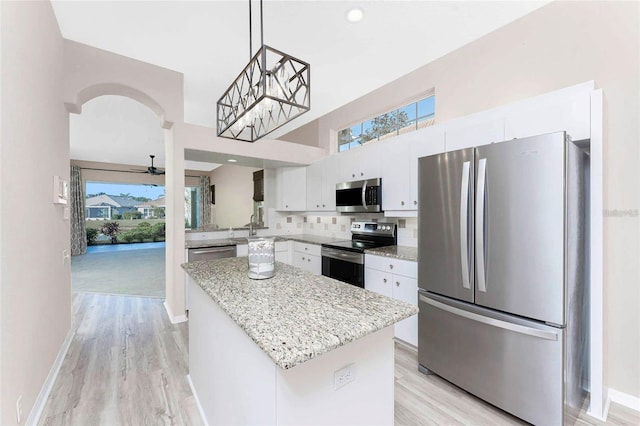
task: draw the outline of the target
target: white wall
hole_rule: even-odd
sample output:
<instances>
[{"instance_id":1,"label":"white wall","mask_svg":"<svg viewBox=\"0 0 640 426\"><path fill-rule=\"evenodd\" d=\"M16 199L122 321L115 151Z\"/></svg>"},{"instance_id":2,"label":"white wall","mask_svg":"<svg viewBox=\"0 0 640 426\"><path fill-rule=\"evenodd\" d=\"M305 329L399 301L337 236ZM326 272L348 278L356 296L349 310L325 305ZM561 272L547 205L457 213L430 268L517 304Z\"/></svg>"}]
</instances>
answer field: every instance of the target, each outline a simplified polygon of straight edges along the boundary
<instances>
[{"instance_id":1,"label":"white wall","mask_svg":"<svg viewBox=\"0 0 640 426\"><path fill-rule=\"evenodd\" d=\"M71 325L70 267L68 261L63 264L63 250L69 250L69 221L63 219L62 206L52 204L52 181L54 174L69 180L68 115L64 107L62 93L63 43L50 2L1 2L2 70L2 113L0 179L3 183L0 195L0 245L2 253L0 282L1 330L0 404L3 408L0 419L0 425L16 424L15 412L16 400L21 394L24 420L28 416Z\"/></svg>"},{"instance_id":2,"label":"white wall","mask_svg":"<svg viewBox=\"0 0 640 426\"><path fill-rule=\"evenodd\" d=\"M230 227L241 227L249 223L250 217L253 213L253 172L261 170L257 168L228 165L224 165L217 168L210 173L211 185L215 185L215 199L216 203L212 205L211 216L212 223L217 225L222 229L226 229Z\"/></svg>"},{"instance_id":3,"label":"white wall","mask_svg":"<svg viewBox=\"0 0 640 426\"><path fill-rule=\"evenodd\" d=\"M434 61L399 79L322 117L315 122L283 136L284 140L313 144L330 149L334 132L379 112L402 104L417 93L435 86L437 123L591 80L604 91L604 103L605 303L605 383L611 388L640 398L640 269L640 148L640 130L638 124L640 113L640 2L554 2L486 36Z\"/></svg>"}]
</instances>

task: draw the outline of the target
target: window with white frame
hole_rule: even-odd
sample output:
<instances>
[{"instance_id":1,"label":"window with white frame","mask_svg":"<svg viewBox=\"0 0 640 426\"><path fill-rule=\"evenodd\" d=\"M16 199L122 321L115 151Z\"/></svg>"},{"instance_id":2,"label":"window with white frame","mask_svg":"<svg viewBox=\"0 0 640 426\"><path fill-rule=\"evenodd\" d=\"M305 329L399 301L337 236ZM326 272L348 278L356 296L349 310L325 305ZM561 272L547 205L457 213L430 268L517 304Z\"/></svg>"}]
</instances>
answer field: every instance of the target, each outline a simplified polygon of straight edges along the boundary
<instances>
[{"instance_id":1,"label":"window with white frame","mask_svg":"<svg viewBox=\"0 0 640 426\"><path fill-rule=\"evenodd\" d=\"M433 125L435 116L435 94L432 94L420 100L385 113L342 130L338 131L338 151L341 152L375 141L416 130Z\"/></svg>"}]
</instances>

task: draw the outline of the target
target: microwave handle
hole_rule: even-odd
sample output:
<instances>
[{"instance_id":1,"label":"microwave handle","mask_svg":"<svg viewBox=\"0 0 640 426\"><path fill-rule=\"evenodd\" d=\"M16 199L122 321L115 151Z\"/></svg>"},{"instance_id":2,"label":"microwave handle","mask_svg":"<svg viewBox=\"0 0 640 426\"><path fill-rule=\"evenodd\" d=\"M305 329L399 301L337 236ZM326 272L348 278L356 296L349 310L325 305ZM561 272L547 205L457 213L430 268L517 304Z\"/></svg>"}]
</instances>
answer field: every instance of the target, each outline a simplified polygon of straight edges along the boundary
<instances>
[{"instance_id":1,"label":"microwave handle","mask_svg":"<svg viewBox=\"0 0 640 426\"><path fill-rule=\"evenodd\" d=\"M366 196L367 180L364 180L362 191L362 205L365 210L368 210L368 207L366 203Z\"/></svg>"}]
</instances>

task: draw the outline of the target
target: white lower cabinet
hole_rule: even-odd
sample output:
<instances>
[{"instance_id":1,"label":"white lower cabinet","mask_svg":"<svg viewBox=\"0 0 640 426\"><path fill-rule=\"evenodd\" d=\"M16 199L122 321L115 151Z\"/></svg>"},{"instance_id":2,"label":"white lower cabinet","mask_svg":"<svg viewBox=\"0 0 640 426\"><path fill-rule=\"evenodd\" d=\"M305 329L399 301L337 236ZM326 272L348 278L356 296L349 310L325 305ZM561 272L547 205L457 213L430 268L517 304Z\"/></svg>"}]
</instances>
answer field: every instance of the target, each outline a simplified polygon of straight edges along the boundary
<instances>
[{"instance_id":1,"label":"white lower cabinet","mask_svg":"<svg viewBox=\"0 0 640 426\"><path fill-rule=\"evenodd\" d=\"M314 274L321 275L322 271L321 252L321 248L319 245L294 242L293 245L292 262L293 266L298 267Z\"/></svg>"},{"instance_id":2,"label":"white lower cabinet","mask_svg":"<svg viewBox=\"0 0 640 426\"><path fill-rule=\"evenodd\" d=\"M284 263L291 264L289 246L288 241L280 241L275 243L275 260Z\"/></svg>"},{"instance_id":3,"label":"white lower cabinet","mask_svg":"<svg viewBox=\"0 0 640 426\"><path fill-rule=\"evenodd\" d=\"M237 250L236 257L247 257L248 255L248 244L238 244L236 247Z\"/></svg>"},{"instance_id":4,"label":"white lower cabinet","mask_svg":"<svg viewBox=\"0 0 640 426\"><path fill-rule=\"evenodd\" d=\"M417 262L415 262L367 254L365 257L365 288L383 295L418 306ZM417 347L418 343L418 317L416 315L399 322L395 326L395 337L412 345Z\"/></svg>"}]
</instances>

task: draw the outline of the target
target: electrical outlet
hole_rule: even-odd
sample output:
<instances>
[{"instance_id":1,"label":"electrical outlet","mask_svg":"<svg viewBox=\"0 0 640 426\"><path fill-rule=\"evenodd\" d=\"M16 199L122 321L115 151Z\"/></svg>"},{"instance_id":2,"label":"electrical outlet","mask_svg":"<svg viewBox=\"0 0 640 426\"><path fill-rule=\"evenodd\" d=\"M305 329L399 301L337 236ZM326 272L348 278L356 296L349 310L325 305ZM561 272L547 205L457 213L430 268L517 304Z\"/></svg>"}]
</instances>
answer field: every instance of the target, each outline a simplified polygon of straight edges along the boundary
<instances>
[{"instance_id":1,"label":"electrical outlet","mask_svg":"<svg viewBox=\"0 0 640 426\"><path fill-rule=\"evenodd\" d=\"M22 396L19 396L16 403L16 420L18 424L21 424L22 418Z\"/></svg>"},{"instance_id":2,"label":"electrical outlet","mask_svg":"<svg viewBox=\"0 0 640 426\"><path fill-rule=\"evenodd\" d=\"M334 372L334 390L336 390L355 380L355 363L352 363L341 369Z\"/></svg>"}]
</instances>

